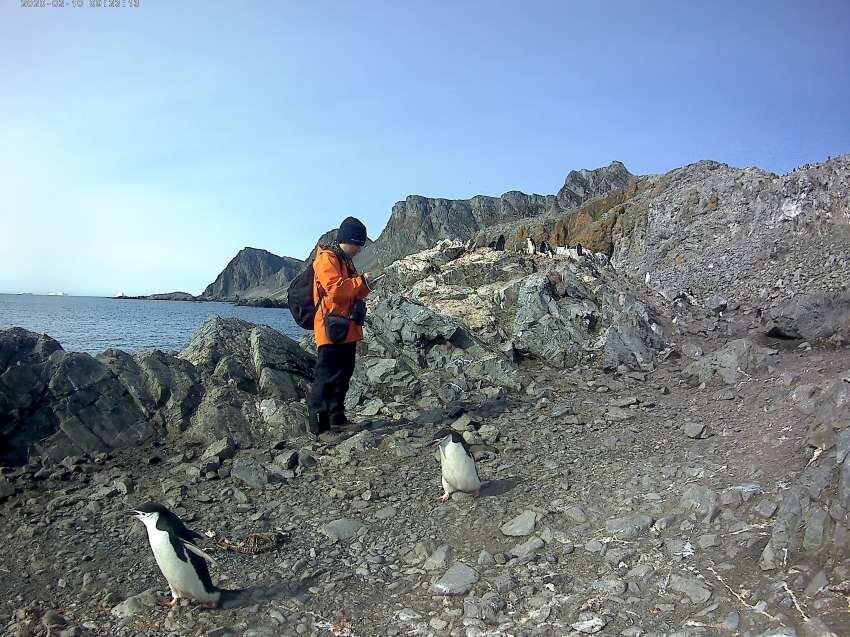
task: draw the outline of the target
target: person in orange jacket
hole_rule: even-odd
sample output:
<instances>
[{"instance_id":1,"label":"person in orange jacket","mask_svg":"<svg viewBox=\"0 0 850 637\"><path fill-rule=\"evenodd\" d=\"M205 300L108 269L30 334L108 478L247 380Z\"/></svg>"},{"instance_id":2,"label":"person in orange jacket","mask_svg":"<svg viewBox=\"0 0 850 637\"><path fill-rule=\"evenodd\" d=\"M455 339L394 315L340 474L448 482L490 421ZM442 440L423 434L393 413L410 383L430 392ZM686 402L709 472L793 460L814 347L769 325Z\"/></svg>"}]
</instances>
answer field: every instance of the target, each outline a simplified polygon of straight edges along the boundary
<instances>
[{"instance_id":1,"label":"person in orange jacket","mask_svg":"<svg viewBox=\"0 0 850 637\"><path fill-rule=\"evenodd\" d=\"M314 333L318 351L315 377L308 403L311 433L317 434L348 424L344 403L354 369L357 343L363 339L362 326L349 319L357 302L362 302L371 290L368 281L370 273L358 274L352 260L367 242L366 226L356 218L347 217L340 225L334 246L318 246L313 264L314 274L313 300L317 305L314 327Z\"/></svg>"}]
</instances>

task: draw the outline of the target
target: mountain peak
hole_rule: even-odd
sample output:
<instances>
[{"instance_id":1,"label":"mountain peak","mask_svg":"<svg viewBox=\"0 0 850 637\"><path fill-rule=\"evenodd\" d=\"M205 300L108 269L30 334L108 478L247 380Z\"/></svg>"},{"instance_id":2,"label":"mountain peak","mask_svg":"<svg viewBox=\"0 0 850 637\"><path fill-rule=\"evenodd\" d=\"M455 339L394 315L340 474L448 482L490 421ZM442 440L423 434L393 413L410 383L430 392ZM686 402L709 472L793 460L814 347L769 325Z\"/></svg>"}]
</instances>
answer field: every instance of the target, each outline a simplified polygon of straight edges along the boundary
<instances>
[{"instance_id":1,"label":"mountain peak","mask_svg":"<svg viewBox=\"0 0 850 637\"><path fill-rule=\"evenodd\" d=\"M588 200L613 190L625 187L632 175L621 161L614 160L607 166L594 169L582 169L570 171L563 186L558 193L557 197L561 208L566 210L578 207Z\"/></svg>"}]
</instances>

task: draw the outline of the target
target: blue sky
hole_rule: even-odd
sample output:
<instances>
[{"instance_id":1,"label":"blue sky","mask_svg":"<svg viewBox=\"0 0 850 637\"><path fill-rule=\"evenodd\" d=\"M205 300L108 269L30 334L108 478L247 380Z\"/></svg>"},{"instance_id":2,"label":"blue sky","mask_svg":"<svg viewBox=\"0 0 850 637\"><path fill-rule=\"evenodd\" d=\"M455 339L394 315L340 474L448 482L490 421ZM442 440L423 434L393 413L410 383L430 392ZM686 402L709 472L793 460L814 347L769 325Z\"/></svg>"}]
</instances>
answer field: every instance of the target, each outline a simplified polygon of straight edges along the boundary
<instances>
[{"instance_id":1,"label":"blue sky","mask_svg":"<svg viewBox=\"0 0 850 637\"><path fill-rule=\"evenodd\" d=\"M239 249L248 245L303 258L319 235L349 214L361 217L376 237L388 218L392 204L410 194L460 198L508 191L555 193L570 169L598 167L618 158L634 173L662 172L704 158L740 166L757 165L776 172L850 151L850 2L554 2L442 1L233 2L141 0L139 9L54 8L31 9L9 0L0 5L0 233L0 291L65 292L76 294L141 294L177 290L199 293Z\"/></svg>"}]
</instances>

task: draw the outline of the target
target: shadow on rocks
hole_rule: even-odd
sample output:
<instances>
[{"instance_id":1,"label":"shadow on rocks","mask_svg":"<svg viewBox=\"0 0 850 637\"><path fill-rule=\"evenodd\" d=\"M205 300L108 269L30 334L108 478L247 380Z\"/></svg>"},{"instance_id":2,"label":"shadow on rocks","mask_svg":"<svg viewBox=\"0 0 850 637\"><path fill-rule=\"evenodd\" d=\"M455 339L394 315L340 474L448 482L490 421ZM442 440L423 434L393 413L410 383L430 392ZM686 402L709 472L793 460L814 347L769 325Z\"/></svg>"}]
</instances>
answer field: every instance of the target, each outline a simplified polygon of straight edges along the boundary
<instances>
[{"instance_id":1,"label":"shadow on rocks","mask_svg":"<svg viewBox=\"0 0 850 637\"><path fill-rule=\"evenodd\" d=\"M496 497L504 494L512 490L523 481L518 478L513 477L511 478L491 480L482 485L480 492L480 497Z\"/></svg>"},{"instance_id":2,"label":"shadow on rocks","mask_svg":"<svg viewBox=\"0 0 850 637\"><path fill-rule=\"evenodd\" d=\"M233 591L225 591L219 608L228 610L242 608L261 603L302 596L306 592L309 582L289 580L271 583Z\"/></svg>"}]
</instances>

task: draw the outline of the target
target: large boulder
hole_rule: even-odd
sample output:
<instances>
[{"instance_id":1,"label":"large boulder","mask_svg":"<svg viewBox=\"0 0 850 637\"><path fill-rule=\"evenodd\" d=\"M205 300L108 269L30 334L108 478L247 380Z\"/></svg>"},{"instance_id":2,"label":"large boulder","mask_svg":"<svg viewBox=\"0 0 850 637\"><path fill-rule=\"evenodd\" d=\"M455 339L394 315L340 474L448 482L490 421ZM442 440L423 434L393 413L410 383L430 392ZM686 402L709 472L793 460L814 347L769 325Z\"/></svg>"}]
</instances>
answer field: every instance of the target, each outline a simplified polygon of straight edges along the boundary
<instances>
[{"instance_id":1,"label":"large boulder","mask_svg":"<svg viewBox=\"0 0 850 637\"><path fill-rule=\"evenodd\" d=\"M236 318L211 317L202 325L178 356L197 368L206 390L187 430L187 436L203 443L228 435L244 446L249 446L268 438L304 433L307 421L306 411L300 401L308 395L314 372L315 356L288 337L266 326L253 324Z\"/></svg>"},{"instance_id":2,"label":"large boulder","mask_svg":"<svg viewBox=\"0 0 850 637\"><path fill-rule=\"evenodd\" d=\"M599 309L589 297L588 290L567 270L563 272L552 273L552 277L539 273L526 277L519 290L512 330L514 347L521 352L533 355L557 367L573 367L589 357L589 349L593 331L599 320ZM558 295L557 283L562 283L567 280L563 294Z\"/></svg>"},{"instance_id":3,"label":"large boulder","mask_svg":"<svg viewBox=\"0 0 850 637\"><path fill-rule=\"evenodd\" d=\"M156 432L143 409L112 370L88 354L63 351L58 343L49 337L18 328L0 331L0 432L2 436L2 456L6 461L21 462L34 450L59 458L73 453L96 452L138 444L154 437Z\"/></svg>"},{"instance_id":4,"label":"large boulder","mask_svg":"<svg viewBox=\"0 0 850 637\"><path fill-rule=\"evenodd\" d=\"M604 321L608 326L604 339L602 354L603 369L613 370L622 365L630 369L649 371L653 369L657 353L666 343L661 326L648 307L631 294L625 293L608 293L603 294L603 312Z\"/></svg>"},{"instance_id":5,"label":"large boulder","mask_svg":"<svg viewBox=\"0 0 850 637\"><path fill-rule=\"evenodd\" d=\"M0 330L0 436L5 441L17 433L23 421L32 416L35 411L40 398L46 390L49 378L50 354L63 351L61 345L49 336L35 333L19 328Z\"/></svg>"},{"instance_id":6,"label":"large boulder","mask_svg":"<svg viewBox=\"0 0 850 637\"><path fill-rule=\"evenodd\" d=\"M776 350L760 346L748 339L736 339L714 352L690 364L682 372L691 383L724 383L730 385L735 384L741 377L745 373L755 372L766 367L772 355L776 354Z\"/></svg>"},{"instance_id":7,"label":"large boulder","mask_svg":"<svg viewBox=\"0 0 850 637\"><path fill-rule=\"evenodd\" d=\"M258 394L263 397L274 398L286 401L297 401L306 396L313 378L315 358L298 346L295 341L267 326L253 324L237 318L224 318L216 316L208 319L179 354L180 358L190 362L197 368L205 385L233 387L245 392Z\"/></svg>"},{"instance_id":8,"label":"large boulder","mask_svg":"<svg viewBox=\"0 0 850 637\"><path fill-rule=\"evenodd\" d=\"M850 292L835 296L824 294L807 294L796 297L768 314L766 331L767 335L782 338L816 340L826 339L838 335L845 341L850 340Z\"/></svg>"},{"instance_id":9,"label":"large boulder","mask_svg":"<svg viewBox=\"0 0 850 637\"><path fill-rule=\"evenodd\" d=\"M132 355L120 350L109 349L95 357L119 378L144 414L162 431L174 434L182 432L189 426L190 418L200 403L203 390L198 372L192 364L171 354L156 350L138 352Z\"/></svg>"},{"instance_id":10,"label":"large boulder","mask_svg":"<svg viewBox=\"0 0 850 637\"><path fill-rule=\"evenodd\" d=\"M414 301L397 295L389 295L381 299L368 318L367 338L364 344L364 359L360 366L361 371L373 379L385 378L385 384L371 389L386 393L388 398L395 399L400 396L417 398L420 404L455 400L465 394L479 393L484 397L496 390L518 390L522 384L519 370L503 353L489 346L469 331L462 323Z\"/></svg>"}]
</instances>

